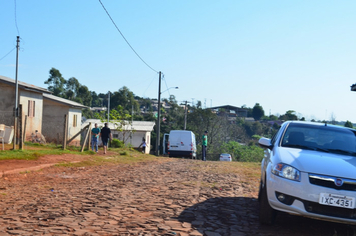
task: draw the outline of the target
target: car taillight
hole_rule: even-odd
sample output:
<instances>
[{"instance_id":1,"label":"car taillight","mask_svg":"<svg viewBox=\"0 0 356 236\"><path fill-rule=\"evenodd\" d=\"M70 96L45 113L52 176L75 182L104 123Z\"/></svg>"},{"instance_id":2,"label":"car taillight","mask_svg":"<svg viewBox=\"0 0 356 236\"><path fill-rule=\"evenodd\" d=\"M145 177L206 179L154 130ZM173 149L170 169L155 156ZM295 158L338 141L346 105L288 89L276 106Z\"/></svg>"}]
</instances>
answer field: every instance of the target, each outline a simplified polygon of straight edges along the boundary
<instances>
[{"instance_id":1,"label":"car taillight","mask_svg":"<svg viewBox=\"0 0 356 236\"><path fill-rule=\"evenodd\" d=\"M191 143L191 150L193 150L193 143Z\"/></svg>"},{"instance_id":2,"label":"car taillight","mask_svg":"<svg viewBox=\"0 0 356 236\"><path fill-rule=\"evenodd\" d=\"M170 145L170 142L168 141L167 149L169 149Z\"/></svg>"}]
</instances>

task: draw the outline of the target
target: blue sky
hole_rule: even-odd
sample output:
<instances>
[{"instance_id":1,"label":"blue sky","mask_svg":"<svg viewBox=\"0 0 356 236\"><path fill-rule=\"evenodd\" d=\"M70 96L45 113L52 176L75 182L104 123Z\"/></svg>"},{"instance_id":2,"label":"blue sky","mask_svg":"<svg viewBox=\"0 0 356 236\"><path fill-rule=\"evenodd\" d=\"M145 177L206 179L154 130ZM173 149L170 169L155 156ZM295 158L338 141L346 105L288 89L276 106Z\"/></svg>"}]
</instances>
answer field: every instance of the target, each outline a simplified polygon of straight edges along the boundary
<instances>
[{"instance_id":1,"label":"blue sky","mask_svg":"<svg viewBox=\"0 0 356 236\"><path fill-rule=\"evenodd\" d=\"M15 79L16 50L2 58L16 46L16 35L21 37L19 57L19 80L46 88L45 82L49 76L49 70L53 67L59 70L65 79L75 77L92 91L103 93L116 91L126 85L136 96L158 98L158 75L155 71L162 71L164 78L162 82L162 91L178 85L179 90L171 89L162 93L162 98L168 98L171 93L179 101L201 101L204 107L227 105L254 107L255 103L260 103L267 114L283 114L288 110L295 110L298 116L308 119L330 120L332 115L338 120L356 122L356 92L350 92L350 86L356 82L356 1L286 1L192 0L180 1L176 0L126 1L101 0L120 30L134 49L154 71L143 63L126 43L114 26L98 0L54 1L0 0L0 74Z\"/></svg>"}]
</instances>

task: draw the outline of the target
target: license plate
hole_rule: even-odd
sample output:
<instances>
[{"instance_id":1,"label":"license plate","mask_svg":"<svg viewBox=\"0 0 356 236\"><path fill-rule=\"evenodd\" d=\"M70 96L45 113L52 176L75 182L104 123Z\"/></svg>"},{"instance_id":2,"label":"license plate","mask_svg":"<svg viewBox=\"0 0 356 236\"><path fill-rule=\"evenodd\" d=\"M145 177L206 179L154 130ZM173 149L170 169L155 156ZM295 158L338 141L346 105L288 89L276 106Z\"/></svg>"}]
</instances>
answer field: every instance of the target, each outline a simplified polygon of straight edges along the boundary
<instances>
[{"instance_id":1,"label":"license plate","mask_svg":"<svg viewBox=\"0 0 356 236\"><path fill-rule=\"evenodd\" d=\"M344 208L348 208L353 209L355 206L355 199L356 198L342 195L340 195L326 193L320 193L319 202L321 204L326 205L339 207Z\"/></svg>"}]
</instances>

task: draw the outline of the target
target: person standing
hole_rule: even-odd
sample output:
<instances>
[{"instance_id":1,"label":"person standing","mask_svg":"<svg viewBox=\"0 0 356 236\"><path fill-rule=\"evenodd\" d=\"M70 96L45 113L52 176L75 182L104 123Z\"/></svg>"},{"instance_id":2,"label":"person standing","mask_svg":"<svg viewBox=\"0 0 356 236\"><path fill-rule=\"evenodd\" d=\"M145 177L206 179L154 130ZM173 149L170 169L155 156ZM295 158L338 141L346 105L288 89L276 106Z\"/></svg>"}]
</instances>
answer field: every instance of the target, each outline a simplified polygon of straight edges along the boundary
<instances>
[{"instance_id":1,"label":"person standing","mask_svg":"<svg viewBox=\"0 0 356 236\"><path fill-rule=\"evenodd\" d=\"M94 150L95 147L95 152L98 152L98 141L100 130L98 127L97 123L95 123L94 127L91 131L92 136L91 143L91 147L93 152Z\"/></svg>"},{"instance_id":2,"label":"person standing","mask_svg":"<svg viewBox=\"0 0 356 236\"><path fill-rule=\"evenodd\" d=\"M205 131L202 137L202 160L205 161L206 161L206 157L207 143L208 143L207 139L207 135L208 131Z\"/></svg>"},{"instance_id":3,"label":"person standing","mask_svg":"<svg viewBox=\"0 0 356 236\"><path fill-rule=\"evenodd\" d=\"M139 148L142 147L142 150L141 150L144 155L146 148L147 145L145 141L145 138L142 138L142 142L139 147Z\"/></svg>"},{"instance_id":4,"label":"person standing","mask_svg":"<svg viewBox=\"0 0 356 236\"><path fill-rule=\"evenodd\" d=\"M100 135L103 145L104 149L104 153L105 155L107 151L108 143L109 139L112 140L112 135L111 130L112 129L108 128L108 123L105 123L103 128L101 130Z\"/></svg>"}]
</instances>

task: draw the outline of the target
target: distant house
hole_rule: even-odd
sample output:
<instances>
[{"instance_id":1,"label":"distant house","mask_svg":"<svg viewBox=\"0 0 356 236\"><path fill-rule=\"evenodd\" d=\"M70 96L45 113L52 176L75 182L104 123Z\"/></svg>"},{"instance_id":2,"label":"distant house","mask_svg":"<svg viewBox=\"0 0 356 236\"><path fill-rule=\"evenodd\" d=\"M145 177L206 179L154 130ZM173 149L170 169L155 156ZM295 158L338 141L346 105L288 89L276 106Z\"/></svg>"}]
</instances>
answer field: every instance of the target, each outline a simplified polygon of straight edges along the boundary
<instances>
[{"instance_id":1,"label":"distant house","mask_svg":"<svg viewBox=\"0 0 356 236\"><path fill-rule=\"evenodd\" d=\"M18 81L18 104L22 106L22 118L24 121L26 114L27 116L26 133L28 138L29 135L36 132L36 130L40 133L42 132L43 100L43 94L50 94L50 92L46 89L22 82ZM0 124L4 124L8 126L14 126L14 121L15 95L15 91L16 81L10 78L4 76L0 76Z\"/></svg>"},{"instance_id":2,"label":"distant house","mask_svg":"<svg viewBox=\"0 0 356 236\"><path fill-rule=\"evenodd\" d=\"M147 146L149 147L152 145L151 142L151 133L153 130L155 123L156 122L150 121L133 121L131 127L131 125L127 125L123 128L125 131L125 136L126 144L130 144L134 147L138 147L142 142L142 138L145 138ZM109 122L108 126L111 130L113 135L113 138L121 140L123 139L124 132L119 132L116 128L114 124L115 123ZM90 123L92 124L92 128L93 128L95 123L97 123L100 128L104 127L104 122L102 122L98 119L88 119L82 124L82 128L83 128ZM149 153L150 149L151 148L146 148L146 153ZM132 133L131 139L130 136L130 131L134 131Z\"/></svg>"},{"instance_id":3,"label":"distant house","mask_svg":"<svg viewBox=\"0 0 356 236\"><path fill-rule=\"evenodd\" d=\"M79 132L80 132L81 128L82 113L82 109L89 108L79 103L52 95L48 94L43 94L43 129L42 133L45 137L47 142L59 143L63 143L63 140L65 115L67 115L68 124L67 133L67 139L69 139ZM79 135L68 145L73 145L77 146L80 145L80 140L81 136Z\"/></svg>"},{"instance_id":4,"label":"distant house","mask_svg":"<svg viewBox=\"0 0 356 236\"><path fill-rule=\"evenodd\" d=\"M227 114L229 115L227 116L236 117L247 117L247 109L234 106L230 105L222 105L224 106L219 106L207 108L208 109L214 110L216 111L220 109L223 109L226 115Z\"/></svg>"},{"instance_id":5,"label":"distant house","mask_svg":"<svg viewBox=\"0 0 356 236\"><path fill-rule=\"evenodd\" d=\"M107 111L107 107L91 107L90 110L96 112L98 112Z\"/></svg>"},{"instance_id":6,"label":"distant house","mask_svg":"<svg viewBox=\"0 0 356 236\"><path fill-rule=\"evenodd\" d=\"M69 138L73 136L81 130L81 109L86 108L87 107L75 102L52 95L51 92L44 88L39 87L19 81L18 82L18 104L22 106L22 114L20 114L23 121L22 128L25 128L25 118L26 120L25 140L30 140L34 134L40 133L45 137L47 142L51 142L62 143L64 130L64 115L68 114L68 128L67 133ZM15 89L16 81L10 78L4 76L0 76L0 124L4 124L7 126L14 126ZM80 134L71 144L75 145L80 143Z\"/></svg>"}]
</instances>

